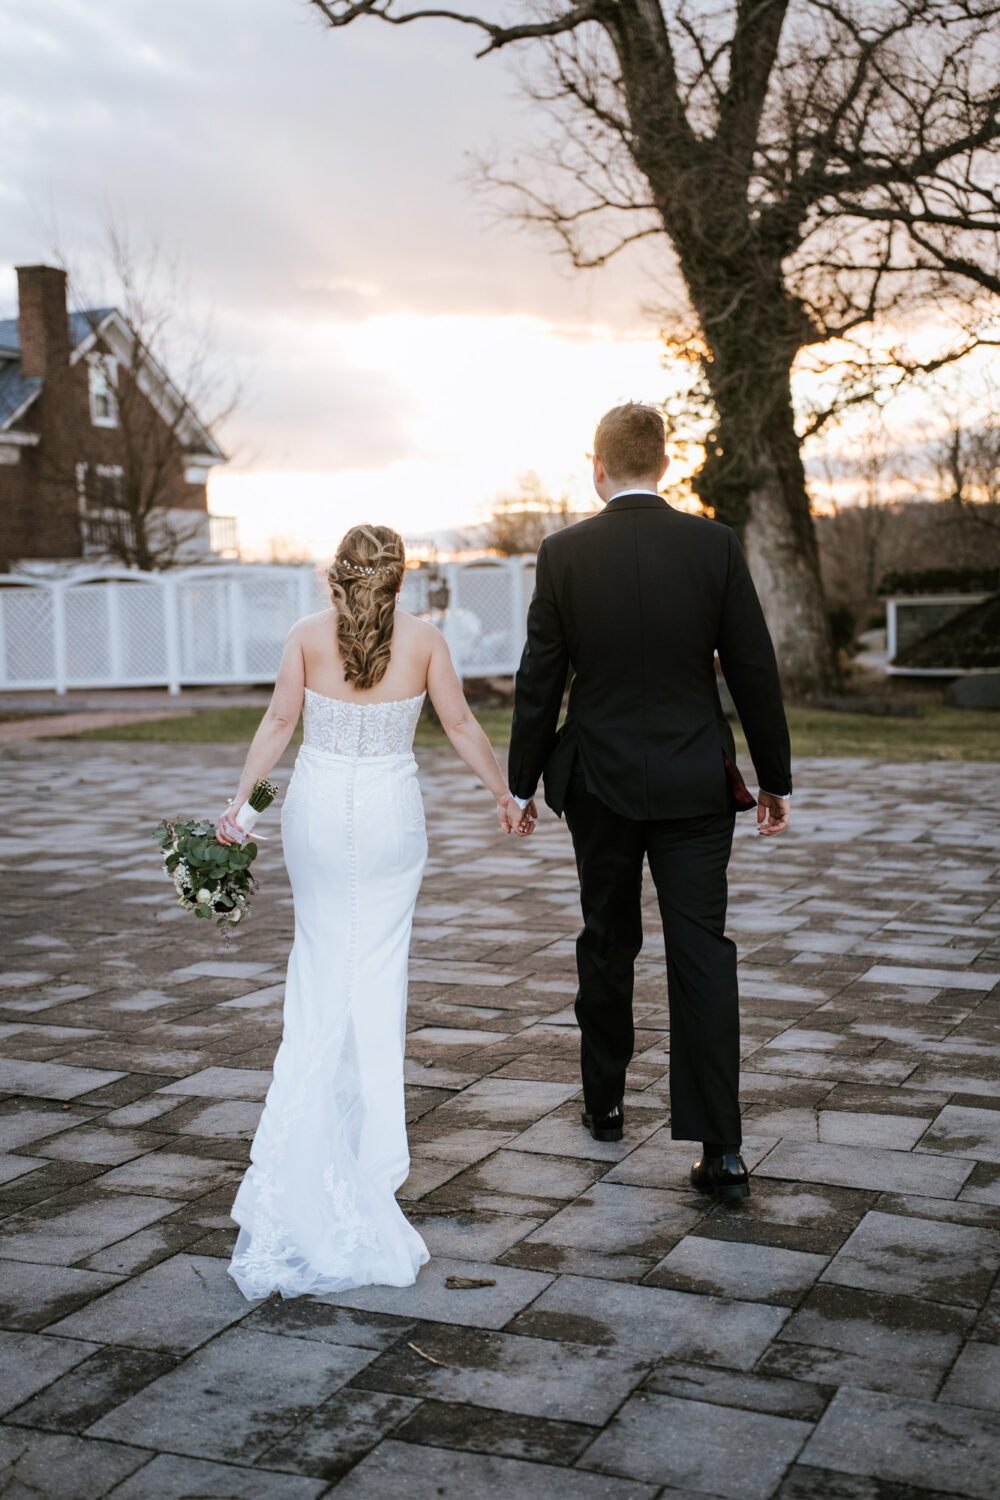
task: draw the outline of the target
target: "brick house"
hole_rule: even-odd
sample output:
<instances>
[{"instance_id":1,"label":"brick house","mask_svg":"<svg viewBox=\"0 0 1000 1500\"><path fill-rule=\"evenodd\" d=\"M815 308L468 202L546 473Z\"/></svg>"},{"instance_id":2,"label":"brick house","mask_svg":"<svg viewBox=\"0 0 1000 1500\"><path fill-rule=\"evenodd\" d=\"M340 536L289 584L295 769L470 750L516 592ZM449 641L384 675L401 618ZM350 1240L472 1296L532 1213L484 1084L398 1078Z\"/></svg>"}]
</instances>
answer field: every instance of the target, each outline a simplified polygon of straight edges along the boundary
<instances>
[{"instance_id":1,"label":"brick house","mask_svg":"<svg viewBox=\"0 0 1000 1500\"><path fill-rule=\"evenodd\" d=\"M155 496L148 526L160 525L174 550L173 562L209 561L236 546L233 518L208 516L206 482L211 467L226 460L222 450L153 358L139 349L126 320L112 307L68 313L66 272L47 266L17 267L19 317L0 321L0 572L20 563L97 561L115 550L108 538L135 534L133 493ZM168 557L165 545L156 557Z\"/></svg>"}]
</instances>

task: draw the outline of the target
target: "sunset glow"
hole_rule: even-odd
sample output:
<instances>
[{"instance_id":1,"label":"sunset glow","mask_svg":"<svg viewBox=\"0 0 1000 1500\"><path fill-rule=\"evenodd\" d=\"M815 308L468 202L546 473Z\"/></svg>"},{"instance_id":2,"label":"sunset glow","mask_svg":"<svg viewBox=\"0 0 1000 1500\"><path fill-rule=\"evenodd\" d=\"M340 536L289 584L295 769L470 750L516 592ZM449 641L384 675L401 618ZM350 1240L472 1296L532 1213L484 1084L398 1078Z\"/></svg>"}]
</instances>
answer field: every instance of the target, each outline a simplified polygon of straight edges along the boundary
<instances>
[{"instance_id":1,"label":"sunset glow","mask_svg":"<svg viewBox=\"0 0 1000 1500\"><path fill-rule=\"evenodd\" d=\"M348 525L366 518L390 524L409 536L476 523L498 496L516 488L519 475L533 469L554 492L586 505L592 498L588 452L596 420L607 407L630 398L657 401L666 385L656 338L619 337L607 327L554 328L537 319L522 317L423 317L403 315L318 325L301 357L315 361L315 379L322 394L323 367L353 370L359 383L392 377L400 393L398 402L386 402L377 419L384 425L384 443L370 430L371 463L327 472L240 472L233 466L213 476L210 504L216 513L237 515L244 554L269 558L274 538L282 549L293 541L314 557L328 554ZM379 447L405 455L388 464L379 461Z\"/></svg>"}]
</instances>

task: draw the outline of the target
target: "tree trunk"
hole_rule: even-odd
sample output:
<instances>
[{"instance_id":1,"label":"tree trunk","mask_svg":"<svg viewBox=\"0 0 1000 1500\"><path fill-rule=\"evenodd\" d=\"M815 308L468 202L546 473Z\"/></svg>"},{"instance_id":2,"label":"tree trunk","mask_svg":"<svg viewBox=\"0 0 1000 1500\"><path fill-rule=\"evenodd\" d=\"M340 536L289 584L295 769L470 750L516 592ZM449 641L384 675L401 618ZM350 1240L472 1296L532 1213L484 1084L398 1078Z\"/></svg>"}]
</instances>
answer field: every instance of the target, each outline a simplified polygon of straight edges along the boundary
<instances>
[{"instance_id":1,"label":"tree trunk","mask_svg":"<svg viewBox=\"0 0 1000 1500\"><path fill-rule=\"evenodd\" d=\"M720 330L710 341L712 357L707 371L720 424L707 445L705 464L694 482L700 497L720 520L739 533L773 638L783 684L788 692L801 696L832 691L838 672L821 581L818 550L791 399L791 368L797 346L793 324L794 312L777 286L767 296L758 278L736 298L741 314L732 316L732 281L726 288L729 316L702 315L702 328Z\"/></svg>"},{"instance_id":2,"label":"tree trunk","mask_svg":"<svg viewBox=\"0 0 1000 1500\"><path fill-rule=\"evenodd\" d=\"M775 420L740 409L731 412L721 409L717 445L696 482L700 495L719 519L739 532L773 639L783 684L787 692L802 696L833 690L837 671L823 593L816 540L790 409L787 416L791 442ZM754 452L741 451L741 443L756 424Z\"/></svg>"},{"instance_id":3,"label":"tree trunk","mask_svg":"<svg viewBox=\"0 0 1000 1500\"><path fill-rule=\"evenodd\" d=\"M772 634L783 685L791 695L805 696L833 689L837 670L816 559L804 552L788 511L787 497L778 474L762 475L748 496L749 511L743 535L745 553Z\"/></svg>"}]
</instances>

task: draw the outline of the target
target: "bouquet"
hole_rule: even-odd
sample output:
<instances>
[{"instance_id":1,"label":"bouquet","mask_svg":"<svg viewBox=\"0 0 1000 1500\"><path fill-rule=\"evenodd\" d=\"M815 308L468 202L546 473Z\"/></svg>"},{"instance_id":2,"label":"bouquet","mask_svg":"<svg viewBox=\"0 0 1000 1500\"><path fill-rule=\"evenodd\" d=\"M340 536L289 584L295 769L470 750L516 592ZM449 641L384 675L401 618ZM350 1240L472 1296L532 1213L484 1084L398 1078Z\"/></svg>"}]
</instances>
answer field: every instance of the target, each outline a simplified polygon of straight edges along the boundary
<instances>
[{"instance_id":1,"label":"bouquet","mask_svg":"<svg viewBox=\"0 0 1000 1500\"><path fill-rule=\"evenodd\" d=\"M250 915L249 897L258 886L250 868L258 852L256 842L245 840L239 844L222 845L215 836L215 825L208 821L164 819L153 831L164 853L163 868L173 881L180 906L204 918L216 917L217 925L229 929ZM234 820L247 832L258 815L272 803L278 788L266 778L258 781Z\"/></svg>"}]
</instances>

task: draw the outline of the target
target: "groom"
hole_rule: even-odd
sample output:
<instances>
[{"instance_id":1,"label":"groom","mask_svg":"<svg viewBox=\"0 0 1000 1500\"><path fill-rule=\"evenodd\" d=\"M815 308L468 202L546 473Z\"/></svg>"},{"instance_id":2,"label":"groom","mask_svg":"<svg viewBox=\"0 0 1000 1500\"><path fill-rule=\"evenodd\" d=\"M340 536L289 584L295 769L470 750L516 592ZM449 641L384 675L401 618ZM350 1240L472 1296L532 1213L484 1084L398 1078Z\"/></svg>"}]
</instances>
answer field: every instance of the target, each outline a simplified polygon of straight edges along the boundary
<instances>
[{"instance_id":1,"label":"groom","mask_svg":"<svg viewBox=\"0 0 1000 1500\"><path fill-rule=\"evenodd\" d=\"M548 805L569 823L579 873L584 926L577 943L584 1124L598 1141L622 1139L626 1070L635 1046L632 1007L634 962L642 943L640 898L644 857L650 861L666 942L670 1024L671 1133L674 1138L702 1141L702 1155L690 1172L693 1187L725 1197L747 1196L750 1181L740 1148L738 991L735 945L724 936L728 869L736 811L755 804L735 766L735 742L719 702L714 663L716 650L744 730L760 787L756 800L758 833L774 837L790 822L790 748L774 652L751 577L734 533L716 522L676 510L656 493L667 466L663 419L649 406L629 402L604 414L594 435L593 478L605 510L544 540L539 551L525 647L517 677L508 770L510 790L531 818L540 777ZM568 672L573 672L566 722L556 731Z\"/></svg>"}]
</instances>

